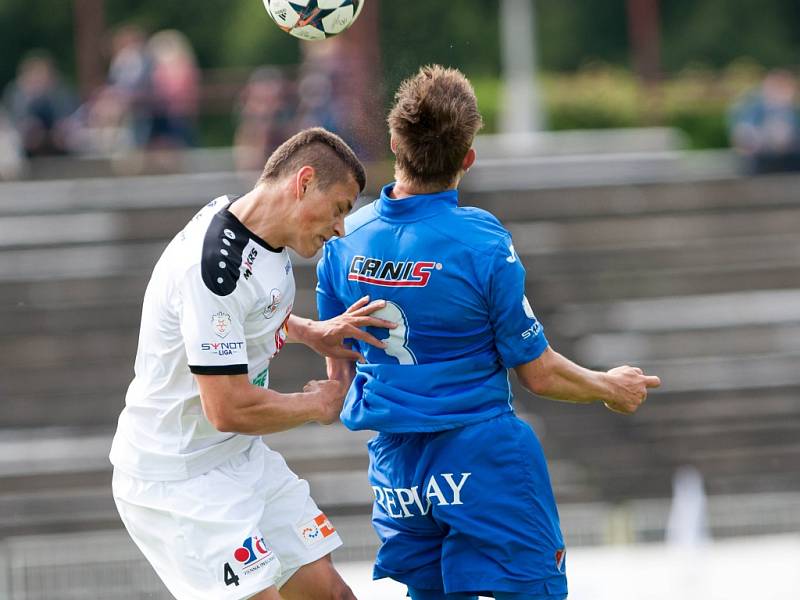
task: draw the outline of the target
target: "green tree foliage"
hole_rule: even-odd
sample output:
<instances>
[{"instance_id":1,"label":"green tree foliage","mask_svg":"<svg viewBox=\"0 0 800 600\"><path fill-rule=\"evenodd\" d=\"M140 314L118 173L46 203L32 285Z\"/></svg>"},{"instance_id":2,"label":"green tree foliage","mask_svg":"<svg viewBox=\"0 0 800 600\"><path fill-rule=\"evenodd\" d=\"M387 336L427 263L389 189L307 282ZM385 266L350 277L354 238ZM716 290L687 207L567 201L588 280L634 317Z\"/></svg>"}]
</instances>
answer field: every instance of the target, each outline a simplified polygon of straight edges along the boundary
<instances>
[{"instance_id":1,"label":"green tree foliage","mask_svg":"<svg viewBox=\"0 0 800 600\"><path fill-rule=\"evenodd\" d=\"M266 64L295 64L299 58L298 45L293 39L282 32L272 23L260 0L204 0L198 3L168 2L161 0L139 0L134 8L129 0L106 0L107 19L111 27L127 22L139 24L147 31L153 32L160 29L173 28L181 30L192 42L200 65L206 68L217 68L251 66Z\"/></svg>"},{"instance_id":2,"label":"green tree foliage","mask_svg":"<svg viewBox=\"0 0 800 600\"><path fill-rule=\"evenodd\" d=\"M72 2L61 0L0 0L0 90L15 77L18 63L31 50L39 48L46 49L53 57L58 67L70 77L74 75L74 48L72 34Z\"/></svg>"},{"instance_id":3,"label":"green tree foliage","mask_svg":"<svg viewBox=\"0 0 800 600\"><path fill-rule=\"evenodd\" d=\"M747 56L766 66L797 65L800 54L800 4L795 0L660 0L662 64L666 73L675 73L696 62L720 69L738 57ZM556 2L536 1L541 65L548 71L573 71L590 62L597 61L623 66L630 66L630 54L628 38L627 0L563 0Z\"/></svg>"},{"instance_id":4,"label":"green tree foliage","mask_svg":"<svg viewBox=\"0 0 800 600\"><path fill-rule=\"evenodd\" d=\"M796 64L800 55L800 4L795 0L660 0L663 66L668 74L697 63L719 68L744 55L766 66ZM498 34L498 0L459 0L456 4L423 0L365 0L380 3L382 62L388 88L423 63L440 62L459 67L474 76L497 75L501 64ZM106 0L106 18L111 28L125 22L135 22L150 31L166 28L179 28L191 39L203 68L247 67L262 64L295 64L300 57L299 42L279 31L266 15L261 0L205 0L191 4L158 0ZM533 0L536 4L539 64L547 71L573 71L594 60L618 66L630 66L626 0ZM0 5L0 86L13 78L18 60L30 49L44 47L54 55L63 72L74 77L74 46L72 34L72 0L1 0Z\"/></svg>"},{"instance_id":5,"label":"green tree foliage","mask_svg":"<svg viewBox=\"0 0 800 600\"><path fill-rule=\"evenodd\" d=\"M656 122L680 126L697 133L692 143L701 147L724 144L724 109L737 93L728 89L701 89L686 82L710 80L743 57L762 67L798 65L800 54L800 3L796 0L660 0L662 67L669 81L676 80ZM630 53L628 37L627 0L531 0L535 2L539 63L545 73L550 126L554 128L653 124L650 110L641 113L640 92L630 93L638 84L630 74ZM425 0L365 0L379 4L382 70L386 89L393 90L399 81L423 64L437 62L461 68L474 80L489 131L495 127L498 110L498 80L501 64L499 36L499 0L463 0L448 3ZM159 0L104 0L109 31L124 23L136 23L151 32L170 27L184 31L193 45L202 69L246 69L264 64L295 65L301 59L301 43L280 31L269 19L260 0L206 0L189 4ZM0 0L0 89L13 79L19 60L31 49L41 48L50 52L66 77L74 81L73 0ZM221 123L217 143L230 143L229 114L215 115ZM556 73L576 73L561 86ZM98 51L107 57L107 40L98 40ZM726 76L720 81L731 82L736 77Z\"/></svg>"},{"instance_id":6,"label":"green tree foliage","mask_svg":"<svg viewBox=\"0 0 800 600\"><path fill-rule=\"evenodd\" d=\"M586 63L599 60L613 64L626 64L628 60L627 23L625 0L563 0L552 2L536 0L537 29L539 58L540 65L546 70L561 71L574 71Z\"/></svg>"},{"instance_id":7,"label":"green tree foliage","mask_svg":"<svg viewBox=\"0 0 800 600\"><path fill-rule=\"evenodd\" d=\"M766 66L797 65L800 54L800 4L795 0L689 0L661 0L662 26L664 31L663 50L664 65L668 72L675 72L694 63L700 63L717 68L723 67L739 57L749 57Z\"/></svg>"},{"instance_id":8,"label":"green tree foliage","mask_svg":"<svg viewBox=\"0 0 800 600\"><path fill-rule=\"evenodd\" d=\"M438 63L462 69L472 76L499 75L500 61L498 7L496 0L460 0L454 4L427 0L405 0L401 1L384 1L380 3L382 59L387 89L394 89L399 81L415 71L423 64Z\"/></svg>"}]
</instances>

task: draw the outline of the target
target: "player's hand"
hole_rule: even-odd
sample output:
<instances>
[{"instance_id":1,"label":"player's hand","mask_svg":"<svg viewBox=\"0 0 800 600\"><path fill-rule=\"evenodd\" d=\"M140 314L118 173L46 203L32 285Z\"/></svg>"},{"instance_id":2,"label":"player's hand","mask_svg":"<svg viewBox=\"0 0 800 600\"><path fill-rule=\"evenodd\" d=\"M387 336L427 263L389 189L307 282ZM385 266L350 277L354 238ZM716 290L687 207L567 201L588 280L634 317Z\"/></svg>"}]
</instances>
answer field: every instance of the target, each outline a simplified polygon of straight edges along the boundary
<instances>
[{"instance_id":1,"label":"player's hand","mask_svg":"<svg viewBox=\"0 0 800 600\"><path fill-rule=\"evenodd\" d=\"M622 366L609 370L606 374L612 390L611 399L605 401L605 405L608 409L621 414L632 414L643 404L647 397L647 389L659 387L662 381L656 376L648 376L639 368L627 366Z\"/></svg>"},{"instance_id":2,"label":"player's hand","mask_svg":"<svg viewBox=\"0 0 800 600\"><path fill-rule=\"evenodd\" d=\"M366 327L374 327L390 329L397 327L396 323L373 316L375 312L385 307L387 303L383 300L369 301L369 296L364 296L349 307L343 314L325 321L311 321L305 343L321 355L334 358L342 358L357 361L364 361L363 356L359 353L344 346L344 340L350 338L357 339L379 348L384 349L387 345L361 328Z\"/></svg>"},{"instance_id":3,"label":"player's hand","mask_svg":"<svg viewBox=\"0 0 800 600\"><path fill-rule=\"evenodd\" d=\"M317 415L315 421L324 425L328 425L338 420L343 404L347 389L341 382L334 380L311 380L304 386L303 391L312 396L312 401L316 403L316 411Z\"/></svg>"}]
</instances>

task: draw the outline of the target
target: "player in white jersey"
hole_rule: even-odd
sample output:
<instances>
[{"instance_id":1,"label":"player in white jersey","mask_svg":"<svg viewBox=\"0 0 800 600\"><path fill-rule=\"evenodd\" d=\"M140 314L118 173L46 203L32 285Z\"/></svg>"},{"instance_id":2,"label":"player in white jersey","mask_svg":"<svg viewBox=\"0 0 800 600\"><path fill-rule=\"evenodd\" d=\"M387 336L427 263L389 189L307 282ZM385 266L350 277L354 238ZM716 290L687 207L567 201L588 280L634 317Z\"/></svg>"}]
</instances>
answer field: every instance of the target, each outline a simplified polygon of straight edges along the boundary
<instances>
[{"instance_id":1,"label":"player in white jersey","mask_svg":"<svg viewBox=\"0 0 800 600\"><path fill-rule=\"evenodd\" d=\"M255 189L240 198L220 197L207 204L168 245L155 268L145 294L135 372L109 456L114 465L113 494L121 517L129 533L174 596L182 600L216 599L345 599L354 597L333 567L328 554L341 544L338 534L310 496L307 483L289 470L281 456L267 447L259 436L310 422L329 424L337 419L346 389L336 381L310 381L301 393L283 394L267 389L269 364L286 342L301 341L325 356L359 358L342 343L348 337L384 347L361 326L394 327L391 323L369 316L385 304L363 298L339 317L320 323L292 315L295 285L287 246L306 258L314 255L329 237L343 235L344 219L365 183L364 169L350 148L336 136L317 127L295 135L273 152Z\"/></svg>"}]
</instances>

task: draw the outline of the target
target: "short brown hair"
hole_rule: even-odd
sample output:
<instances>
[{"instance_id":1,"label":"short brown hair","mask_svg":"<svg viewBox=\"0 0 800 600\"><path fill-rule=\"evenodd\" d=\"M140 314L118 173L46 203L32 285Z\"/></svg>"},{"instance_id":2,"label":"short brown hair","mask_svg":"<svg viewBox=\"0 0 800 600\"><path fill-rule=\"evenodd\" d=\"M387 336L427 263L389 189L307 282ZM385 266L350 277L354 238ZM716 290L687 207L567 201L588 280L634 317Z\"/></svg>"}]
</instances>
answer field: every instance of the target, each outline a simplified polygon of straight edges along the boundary
<instances>
[{"instance_id":1,"label":"short brown hair","mask_svg":"<svg viewBox=\"0 0 800 600\"><path fill-rule=\"evenodd\" d=\"M463 160L470 148L476 134L483 124L472 85L459 70L435 65L423 66L418 73L402 82L395 95L395 102L388 117L388 124L396 145L395 150L397 167L404 176L417 185L449 187L454 181L462 167Z\"/></svg>"},{"instance_id":2,"label":"short brown hair","mask_svg":"<svg viewBox=\"0 0 800 600\"><path fill-rule=\"evenodd\" d=\"M364 167L350 147L338 136L322 128L317 127L306 129L294 135L278 147L268 159L259 180L260 183L269 180L275 180L294 172L306 165L314 167L317 178L317 185L327 186L345 181L347 173L351 174L362 192L365 186L366 178Z\"/></svg>"}]
</instances>

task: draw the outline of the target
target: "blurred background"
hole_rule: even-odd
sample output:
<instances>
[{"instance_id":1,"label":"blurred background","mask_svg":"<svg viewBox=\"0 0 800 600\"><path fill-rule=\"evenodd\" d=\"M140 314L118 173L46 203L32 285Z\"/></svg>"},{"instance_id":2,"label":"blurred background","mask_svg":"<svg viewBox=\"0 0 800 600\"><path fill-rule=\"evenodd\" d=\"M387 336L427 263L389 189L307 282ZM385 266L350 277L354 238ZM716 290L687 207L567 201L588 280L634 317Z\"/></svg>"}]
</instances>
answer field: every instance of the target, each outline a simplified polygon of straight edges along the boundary
<instances>
[{"instance_id":1,"label":"blurred background","mask_svg":"<svg viewBox=\"0 0 800 600\"><path fill-rule=\"evenodd\" d=\"M536 430L547 452L566 539L572 600L797 599L800 586L800 197L800 130L796 81L800 52L800 4L791 0L593 0L546 2L540 0L368 1L357 23L345 35L320 43L300 43L273 25L259 0L209 0L196 4L111 0L4 0L0 6L0 553L0 600L169 598L122 528L110 497L109 443L132 375L142 295L153 264L172 235L212 196L249 190L270 150L300 128L320 124L342 135L368 163L368 201L392 175L384 119L394 88L422 64L437 62L462 69L474 83L487 125L476 143L479 161L462 183L462 203L489 209L508 226L528 272L528 294L556 350L601 370L628 362L662 377L663 386L633 418L611 414L600 406L581 407L545 401L517 389L516 409ZM302 477L346 541L334 558L360 599L390 600L405 597L401 586L369 582L369 563L377 544L368 522L372 497L366 479L366 433L311 425L266 438ZM325 374L321 358L290 344L272 366L272 386L286 392ZM297 314L314 316L314 262L296 258Z\"/></svg>"}]
</instances>

